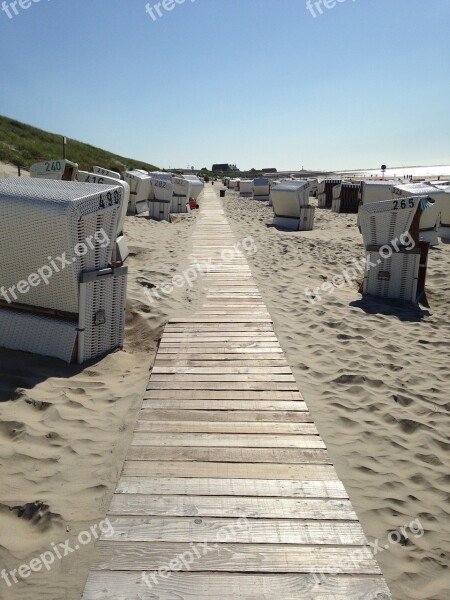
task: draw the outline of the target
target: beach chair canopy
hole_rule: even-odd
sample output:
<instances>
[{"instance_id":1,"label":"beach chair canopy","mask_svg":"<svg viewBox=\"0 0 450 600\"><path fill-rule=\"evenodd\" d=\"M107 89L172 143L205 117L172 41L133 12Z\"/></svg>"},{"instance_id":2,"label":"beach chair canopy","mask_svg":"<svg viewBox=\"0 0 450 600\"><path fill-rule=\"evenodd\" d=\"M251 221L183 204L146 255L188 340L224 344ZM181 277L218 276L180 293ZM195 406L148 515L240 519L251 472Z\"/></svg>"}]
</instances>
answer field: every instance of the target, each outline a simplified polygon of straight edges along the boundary
<instances>
[{"instance_id":1,"label":"beach chair canopy","mask_svg":"<svg viewBox=\"0 0 450 600\"><path fill-rule=\"evenodd\" d=\"M27 178L11 178L0 181L0 254L2 258L0 268L2 285L8 288L15 286L21 281L36 280L32 274L46 274L47 282L40 276L41 284L30 286L26 294L20 296L20 303L40 307L74 313L78 311L78 287L80 273L107 268L110 264L124 197L123 187L119 185L106 185Z\"/></svg>"},{"instance_id":2,"label":"beach chair canopy","mask_svg":"<svg viewBox=\"0 0 450 600\"><path fill-rule=\"evenodd\" d=\"M75 181L78 169L78 164L72 162L67 160L51 160L33 164L30 168L30 177L44 179L56 180Z\"/></svg>"}]
</instances>

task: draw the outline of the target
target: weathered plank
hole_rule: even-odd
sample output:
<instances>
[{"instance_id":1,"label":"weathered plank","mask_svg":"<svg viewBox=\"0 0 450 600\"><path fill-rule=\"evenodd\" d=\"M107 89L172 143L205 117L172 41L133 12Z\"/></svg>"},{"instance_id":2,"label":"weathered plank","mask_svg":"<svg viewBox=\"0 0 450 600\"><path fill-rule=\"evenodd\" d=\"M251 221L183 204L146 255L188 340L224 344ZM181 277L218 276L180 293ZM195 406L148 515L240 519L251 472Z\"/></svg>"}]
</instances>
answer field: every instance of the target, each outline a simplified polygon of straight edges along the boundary
<instances>
[{"instance_id":1,"label":"weathered plank","mask_svg":"<svg viewBox=\"0 0 450 600\"><path fill-rule=\"evenodd\" d=\"M145 494L152 495L221 496L250 496L306 498L337 498L348 499L347 493L341 481L337 480L312 481L292 480L246 479L177 478L150 477L122 477L115 493Z\"/></svg>"},{"instance_id":2,"label":"weathered plank","mask_svg":"<svg viewBox=\"0 0 450 600\"><path fill-rule=\"evenodd\" d=\"M139 415L139 426L145 427L146 422L164 423L176 421L181 425L182 421L195 422L200 428L203 422L216 423L220 428L221 424L240 422L244 423L248 422L256 428L260 425L264 426L268 423L267 427L278 426L282 427L292 424L311 423L315 427L312 416L309 412L285 411L260 411L222 410L184 410L154 409L142 409Z\"/></svg>"},{"instance_id":3,"label":"weathered plank","mask_svg":"<svg viewBox=\"0 0 450 600\"><path fill-rule=\"evenodd\" d=\"M190 571L270 573L317 573L338 574L343 572L347 574L380 574L380 570L369 549L365 547L358 547L357 561L352 557L349 547L344 546L340 547L255 544L213 544L198 548L200 556L188 566ZM156 570L192 548L189 544L170 542L156 542L149 544L142 542L111 542L106 540L98 542L96 558L93 565L95 570Z\"/></svg>"},{"instance_id":4,"label":"weathered plank","mask_svg":"<svg viewBox=\"0 0 450 600\"><path fill-rule=\"evenodd\" d=\"M90 574L82 600L168 600L238 600L390 600L389 590L381 577L374 576L310 574L258 574L218 573L203 573L173 572L167 579L147 570L146 579L130 571L117 571L111 572L95 571ZM154 574L155 580L150 577Z\"/></svg>"},{"instance_id":5,"label":"weathered plank","mask_svg":"<svg viewBox=\"0 0 450 600\"><path fill-rule=\"evenodd\" d=\"M259 434L253 433L249 434L209 433L158 433L136 432L133 437L131 444L133 446L177 446L186 447L195 446L222 447L229 448L233 447L246 448L325 448L325 444L318 435L304 434Z\"/></svg>"},{"instance_id":6,"label":"weathered plank","mask_svg":"<svg viewBox=\"0 0 450 600\"><path fill-rule=\"evenodd\" d=\"M135 445L130 447L127 456L127 460L156 461L170 461L232 463L242 462L253 463L313 464L332 464L326 449L290 448L238 448L194 446L190 447L178 446L143 446Z\"/></svg>"},{"instance_id":7,"label":"weathered plank","mask_svg":"<svg viewBox=\"0 0 450 600\"><path fill-rule=\"evenodd\" d=\"M195 390L186 390L181 393L176 393L172 391L164 390L152 390L147 391L145 395L145 399L168 398L173 398L194 399L198 400L202 399L209 400L256 400L260 401L267 400L273 401L277 400L284 401L298 401L304 404L302 396L298 390L290 391L273 391L223 390L205 391L205 389Z\"/></svg>"},{"instance_id":8,"label":"weathered plank","mask_svg":"<svg viewBox=\"0 0 450 600\"><path fill-rule=\"evenodd\" d=\"M257 401L250 399L228 400L214 400L189 398L185 400L186 394L183 394L183 399L173 398L173 394L169 394L165 397L153 398L147 396L143 403L143 409L163 409L182 410L229 411L235 411L239 414L240 411L280 411L289 412L295 414L302 413L307 413L308 409L305 403L300 401L285 401L281 400L267 401Z\"/></svg>"},{"instance_id":9,"label":"weathered plank","mask_svg":"<svg viewBox=\"0 0 450 600\"><path fill-rule=\"evenodd\" d=\"M261 518L283 518L287 517L307 520L356 521L357 517L349 500L343 499L278 498L223 496L160 496L154 495L148 496L141 494L115 494L112 499L109 514L113 515L146 516L162 515L167 516L203 516Z\"/></svg>"},{"instance_id":10,"label":"weathered plank","mask_svg":"<svg viewBox=\"0 0 450 600\"><path fill-rule=\"evenodd\" d=\"M317 427L312 423L263 422L249 421L232 422L220 420L215 420L215 415L211 414L211 421L207 421L203 420L199 421L176 420L164 421L160 415L155 418L151 411L145 410L140 413L138 421L135 428L135 432L184 433L258 434L285 434L318 435ZM145 411L145 415L141 414Z\"/></svg>"},{"instance_id":11,"label":"weathered plank","mask_svg":"<svg viewBox=\"0 0 450 600\"><path fill-rule=\"evenodd\" d=\"M247 479L251 478L260 479L286 479L308 481L337 480L337 475L333 466L329 465L314 465L263 463L220 463L206 462L160 461L125 461L122 475L127 476L183 477L188 478L203 477L221 479L225 478L236 479L240 478Z\"/></svg>"},{"instance_id":12,"label":"weathered plank","mask_svg":"<svg viewBox=\"0 0 450 600\"><path fill-rule=\"evenodd\" d=\"M104 540L144 542L192 542L196 543L206 541L210 543L274 544L334 545L363 546L368 544L361 526L358 522L310 521L290 519L260 519L209 517L147 517L143 518L131 517L114 517L109 520L114 531L112 535L108 532L100 538Z\"/></svg>"}]
</instances>

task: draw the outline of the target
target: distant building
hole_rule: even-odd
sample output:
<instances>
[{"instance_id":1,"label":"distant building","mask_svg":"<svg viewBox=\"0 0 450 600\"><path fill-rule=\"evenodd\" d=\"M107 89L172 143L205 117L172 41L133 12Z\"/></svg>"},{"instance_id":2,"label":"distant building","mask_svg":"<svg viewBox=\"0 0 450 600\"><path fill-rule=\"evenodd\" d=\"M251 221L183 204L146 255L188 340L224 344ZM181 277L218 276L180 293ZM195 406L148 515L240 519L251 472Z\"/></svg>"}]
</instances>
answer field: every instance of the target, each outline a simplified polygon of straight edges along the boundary
<instances>
[{"instance_id":1,"label":"distant building","mask_svg":"<svg viewBox=\"0 0 450 600\"><path fill-rule=\"evenodd\" d=\"M232 172L239 171L239 169L235 166L237 165L229 164L213 164L212 169L213 172Z\"/></svg>"},{"instance_id":2,"label":"distant building","mask_svg":"<svg viewBox=\"0 0 450 600\"><path fill-rule=\"evenodd\" d=\"M261 170L263 171L261 172L266 173L277 173L277 169L275 168L265 168Z\"/></svg>"}]
</instances>

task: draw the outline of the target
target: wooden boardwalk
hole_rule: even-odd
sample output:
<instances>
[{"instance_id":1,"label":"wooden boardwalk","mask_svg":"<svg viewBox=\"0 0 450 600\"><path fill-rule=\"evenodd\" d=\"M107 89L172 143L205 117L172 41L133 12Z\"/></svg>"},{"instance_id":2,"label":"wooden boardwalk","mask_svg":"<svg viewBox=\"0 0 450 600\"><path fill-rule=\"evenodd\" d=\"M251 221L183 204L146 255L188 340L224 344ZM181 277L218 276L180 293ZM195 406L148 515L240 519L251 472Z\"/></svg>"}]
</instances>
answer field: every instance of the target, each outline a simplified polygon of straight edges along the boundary
<instances>
[{"instance_id":1,"label":"wooden boardwalk","mask_svg":"<svg viewBox=\"0 0 450 600\"><path fill-rule=\"evenodd\" d=\"M348 496L335 471L275 335L270 316L252 276L244 252L235 249L236 241L215 192L207 187L193 238L192 262L203 261L211 256L213 266L204 278L205 300L201 310L193 316L173 318L165 330L133 439L108 516L116 532L98 543L97 552L83 595L83 600L238 600L288 600L388 600L390 593L369 548Z\"/></svg>"}]
</instances>

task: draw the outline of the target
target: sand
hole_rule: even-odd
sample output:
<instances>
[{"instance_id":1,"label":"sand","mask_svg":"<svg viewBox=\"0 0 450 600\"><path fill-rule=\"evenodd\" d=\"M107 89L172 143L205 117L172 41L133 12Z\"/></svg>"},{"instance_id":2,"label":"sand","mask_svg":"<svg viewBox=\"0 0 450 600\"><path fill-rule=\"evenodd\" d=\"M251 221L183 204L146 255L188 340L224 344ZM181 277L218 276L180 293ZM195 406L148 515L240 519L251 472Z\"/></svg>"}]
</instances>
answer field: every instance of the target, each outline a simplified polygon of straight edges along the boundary
<instances>
[{"instance_id":1,"label":"sand","mask_svg":"<svg viewBox=\"0 0 450 600\"><path fill-rule=\"evenodd\" d=\"M226 213L238 236L253 235L259 251L248 260L275 324L275 329L296 378L370 540L379 540L378 559L396 600L448 600L450 585L450 506L448 502L450 487L449 463L450 363L449 357L450 246L443 246L431 251L427 286L430 309L422 311L374 300L362 301L356 284L339 289L312 304L305 295L305 287L315 288L364 256L361 237L356 226L356 215L343 215L317 209L315 230L311 232L282 232L270 226L274 214L268 203L239 198L237 193L228 192L225 201ZM403 526L405 535L400 544L394 532Z\"/></svg>"},{"instance_id":2,"label":"sand","mask_svg":"<svg viewBox=\"0 0 450 600\"><path fill-rule=\"evenodd\" d=\"M288 233L271 228L272 212L267 203L241 199L228 191L224 206L239 239L252 233L259 251L248 259L272 315L278 337L370 540L378 539L382 550L377 555L396 600L443 600L448 598L450 542L448 494L450 490L449 463L449 344L450 246L442 246L431 252L428 288L431 308L424 313L375 301L362 302L356 285L340 289L312 305L304 294L305 286L316 287L364 254L355 216L319 211L314 232ZM165 299L152 303L144 293L182 271L188 263L189 239L197 214L178 217L176 224L154 223L143 217L127 217L126 233L131 252L125 349L84 367L71 367L50 359L0 349L0 569L11 571L68 538L73 548L76 536L104 518L118 479L164 324L171 315L187 314L201 304L201 285L185 286ZM37 573L8 589L0 579L0 600L80 600L94 551L93 542L55 564L49 572ZM388 533L404 526L408 540L389 544ZM418 519L425 532L420 538L409 525Z\"/></svg>"},{"instance_id":3,"label":"sand","mask_svg":"<svg viewBox=\"0 0 450 600\"><path fill-rule=\"evenodd\" d=\"M144 394L162 330L170 315L188 313L197 306L197 289L184 286L171 295L152 303L143 291L165 282L187 265L190 232L198 214L194 212L190 215L178 216L175 223L155 223L144 217L127 217L125 231L132 255L127 262L130 270L125 348L83 368L68 366L60 361L23 353L0 350L0 569L13 570L67 539L74 549L77 535L104 519L117 482ZM54 564L50 571L36 573L9 588L0 578L0 600L80 600L95 547L92 542Z\"/></svg>"}]
</instances>

